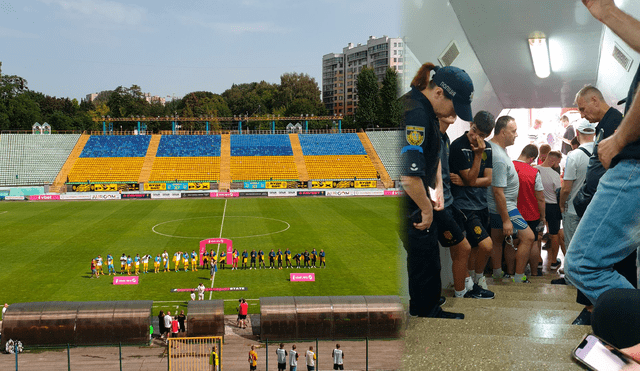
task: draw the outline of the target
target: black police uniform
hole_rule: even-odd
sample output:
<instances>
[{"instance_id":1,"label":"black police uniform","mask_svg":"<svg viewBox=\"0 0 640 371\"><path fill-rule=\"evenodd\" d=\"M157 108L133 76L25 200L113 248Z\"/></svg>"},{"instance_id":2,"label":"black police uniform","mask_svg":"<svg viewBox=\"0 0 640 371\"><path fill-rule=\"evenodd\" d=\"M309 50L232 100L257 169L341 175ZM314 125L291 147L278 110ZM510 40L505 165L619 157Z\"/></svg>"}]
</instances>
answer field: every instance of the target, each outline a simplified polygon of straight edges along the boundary
<instances>
[{"instance_id":1,"label":"black police uniform","mask_svg":"<svg viewBox=\"0 0 640 371\"><path fill-rule=\"evenodd\" d=\"M429 229L421 231L413 227L412 215L420 220L420 209L408 195L403 198L403 221L400 232L400 236L407 252L407 266L409 281L410 307L410 314L425 317L436 317L441 310L438 304L441 292L441 281L440 274L441 268L437 232L435 222L431 225ZM430 101L415 87L403 96L405 129L405 140L401 147L403 166L403 175L408 176L420 177L429 197L429 186L434 187L439 161L440 143L439 123Z\"/></svg>"}]
</instances>

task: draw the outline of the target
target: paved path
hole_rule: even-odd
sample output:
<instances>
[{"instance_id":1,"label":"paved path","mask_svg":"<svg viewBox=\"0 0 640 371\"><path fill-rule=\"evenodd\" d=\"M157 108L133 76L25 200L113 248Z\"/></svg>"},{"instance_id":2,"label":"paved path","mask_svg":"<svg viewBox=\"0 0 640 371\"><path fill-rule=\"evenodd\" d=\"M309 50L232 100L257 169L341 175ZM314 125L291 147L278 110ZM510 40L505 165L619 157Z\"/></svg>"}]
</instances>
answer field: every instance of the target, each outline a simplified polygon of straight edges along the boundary
<instances>
[{"instance_id":1,"label":"paved path","mask_svg":"<svg viewBox=\"0 0 640 371\"><path fill-rule=\"evenodd\" d=\"M269 355L269 368L266 370L266 345L259 341L252 328L240 329L235 326L235 316L225 316L225 342L223 346L223 371L248 370L248 353L252 344L256 345L258 356L258 371L277 371L276 352L278 344L270 343L268 347ZM146 347L130 346L122 348L122 370L151 371L161 371L168 370L166 347L163 341L155 339L151 345ZM119 347L84 347L70 349L70 358L71 370L120 370ZM404 344L403 340L377 340L369 342L369 370L399 370ZM67 353L66 349L23 353L18 356L18 371L64 371L68 370ZM314 342L295 342L300 355L298 370L306 369L303 356L308 346L313 346L318 358L318 370L331 370L333 366L331 354L336 342L332 341L320 341L318 350ZM345 356L345 370L366 370L366 341L339 341ZM15 355L1 353L0 358L0 370L15 370ZM285 343L285 350L290 351L292 343Z\"/></svg>"}]
</instances>

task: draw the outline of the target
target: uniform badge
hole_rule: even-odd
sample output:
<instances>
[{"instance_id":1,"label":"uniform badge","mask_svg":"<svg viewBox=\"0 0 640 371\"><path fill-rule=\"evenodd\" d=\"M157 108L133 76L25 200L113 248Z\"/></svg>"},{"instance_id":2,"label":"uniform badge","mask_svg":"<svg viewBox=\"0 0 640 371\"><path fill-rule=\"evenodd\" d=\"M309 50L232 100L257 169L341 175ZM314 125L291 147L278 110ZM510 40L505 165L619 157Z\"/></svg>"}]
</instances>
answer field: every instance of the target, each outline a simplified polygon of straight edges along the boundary
<instances>
[{"instance_id":1,"label":"uniform badge","mask_svg":"<svg viewBox=\"0 0 640 371\"><path fill-rule=\"evenodd\" d=\"M424 142L425 134L425 128L421 126L406 126L406 138L407 142L411 145L420 146Z\"/></svg>"},{"instance_id":2,"label":"uniform badge","mask_svg":"<svg viewBox=\"0 0 640 371\"><path fill-rule=\"evenodd\" d=\"M453 239L452 233L449 231L445 231L443 234L446 239L450 241L451 240Z\"/></svg>"},{"instance_id":3,"label":"uniform badge","mask_svg":"<svg viewBox=\"0 0 640 371\"><path fill-rule=\"evenodd\" d=\"M477 225L474 229L474 231L477 235L481 235L482 233L482 229L478 226Z\"/></svg>"}]
</instances>

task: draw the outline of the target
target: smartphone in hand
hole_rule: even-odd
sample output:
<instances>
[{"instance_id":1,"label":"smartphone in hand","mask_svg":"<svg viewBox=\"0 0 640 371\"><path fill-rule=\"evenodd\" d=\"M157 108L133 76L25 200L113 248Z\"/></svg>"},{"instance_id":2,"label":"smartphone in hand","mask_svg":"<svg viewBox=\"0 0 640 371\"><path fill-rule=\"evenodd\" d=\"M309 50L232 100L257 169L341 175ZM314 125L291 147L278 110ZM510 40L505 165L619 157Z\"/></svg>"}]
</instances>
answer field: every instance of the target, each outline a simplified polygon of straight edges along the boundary
<instances>
[{"instance_id":1,"label":"smartphone in hand","mask_svg":"<svg viewBox=\"0 0 640 371\"><path fill-rule=\"evenodd\" d=\"M586 366L589 370L598 371L615 371L622 370L630 365L640 365L635 360L612 345L594 335L586 335L577 347L573 350L573 355L578 361Z\"/></svg>"}]
</instances>

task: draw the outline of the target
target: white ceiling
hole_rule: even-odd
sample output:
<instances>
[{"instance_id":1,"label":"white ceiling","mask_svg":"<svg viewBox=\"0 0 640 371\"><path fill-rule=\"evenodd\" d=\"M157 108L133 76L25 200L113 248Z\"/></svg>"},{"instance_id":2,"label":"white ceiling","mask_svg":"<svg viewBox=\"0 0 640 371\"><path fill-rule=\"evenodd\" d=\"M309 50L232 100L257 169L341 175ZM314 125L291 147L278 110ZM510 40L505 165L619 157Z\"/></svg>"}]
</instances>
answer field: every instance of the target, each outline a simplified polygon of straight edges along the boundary
<instances>
[{"instance_id":1,"label":"white ceiling","mask_svg":"<svg viewBox=\"0 0 640 371\"><path fill-rule=\"evenodd\" d=\"M580 0L539 0L535 1L509 0L405 0L403 28L408 46L421 63L429 61L437 63L437 58L452 40L458 42L461 53L453 64L466 70L474 82L475 92L473 106L474 111L485 109L497 115L504 108L572 107L576 92L586 84L594 84L602 90L610 104L626 96L629 84L637 68L638 55L590 15ZM535 75L528 46L527 39L536 32L543 32L548 39L552 68L551 76L542 80ZM629 73L611 59L614 41L631 55L634 60ZM633 9L626 0L621 8L635 16L640 12L640 4L633 4Z\"/></svg>"}]
</instances>

